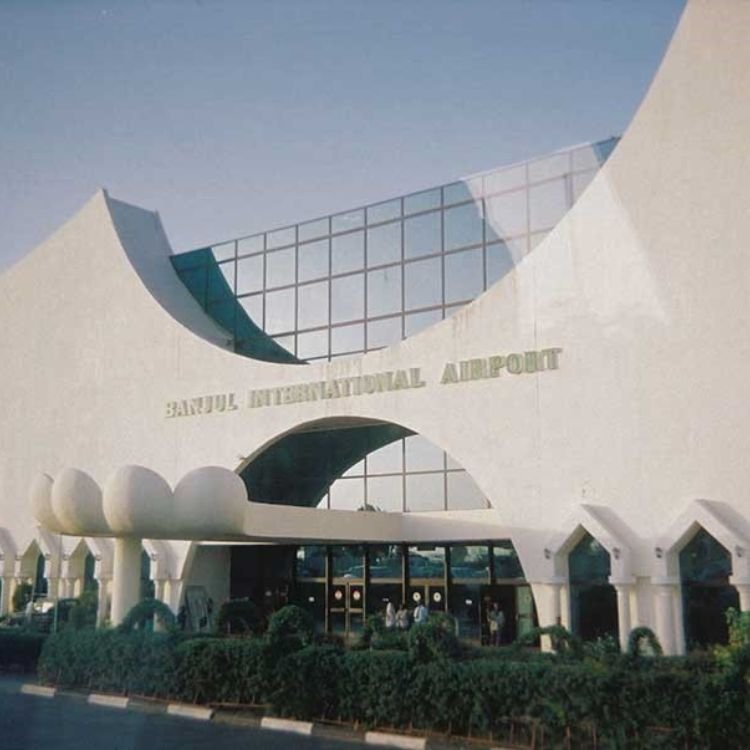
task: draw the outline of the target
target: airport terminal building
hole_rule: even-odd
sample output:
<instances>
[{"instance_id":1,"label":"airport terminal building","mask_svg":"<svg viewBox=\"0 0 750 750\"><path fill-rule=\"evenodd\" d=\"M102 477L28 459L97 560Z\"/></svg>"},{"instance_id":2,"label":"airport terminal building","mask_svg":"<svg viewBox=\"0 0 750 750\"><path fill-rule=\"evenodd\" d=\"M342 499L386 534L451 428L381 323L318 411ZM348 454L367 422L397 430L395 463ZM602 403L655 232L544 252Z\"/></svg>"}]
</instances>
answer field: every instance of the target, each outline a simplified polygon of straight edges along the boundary
<instances>
[{"instance_id":1,"label":"airport terminal building","mask_svg":"<svg viewBox=\"0 0 750 750\"><path fill-rule=\"evenodd\" d=\"M197 623L207 603L247 596L268 611L290 601L310 609L321 629L351 637L388 601L452 612L464 638L483 639L488 602L499 602L506 615L506 639L558 620L586 639L610 634L624 642L635 625L652 626L668 654L725 639L722 613L729 605L750 610L750 403L746 397L750 375L750 211L748 205L750 102L748 91L750 4L691 0L647 96L625 134L396 198L180 254L172 251L157 214L98 193L52 237L0 276L3 417L0 427L0 615L7 612L18 584L32 583L37 594L54 600L97 588L100 622L118 623L147 590L176 610L184 603Z\"/></svg>"}]
</instances>

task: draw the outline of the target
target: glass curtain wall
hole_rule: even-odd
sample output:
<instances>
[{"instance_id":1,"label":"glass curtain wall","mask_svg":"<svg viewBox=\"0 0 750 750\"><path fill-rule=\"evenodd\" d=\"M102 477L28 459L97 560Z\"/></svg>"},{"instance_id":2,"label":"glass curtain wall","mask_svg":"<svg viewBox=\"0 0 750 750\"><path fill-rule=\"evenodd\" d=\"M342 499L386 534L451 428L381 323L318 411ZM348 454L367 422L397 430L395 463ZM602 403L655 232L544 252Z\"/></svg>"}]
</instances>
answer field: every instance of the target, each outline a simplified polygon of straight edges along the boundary
<instances>
[{"instance_id":1,"label":"glass curtain wall","mask_svg":"<svg viewBox=\"0 0 750 750\"><path fill-rule=\"evenodd\" d=\"M487 612L493 602L498 602L505 615L504 641L508 642L535 625L536 617L531 592L512 544L508 539L490 543L465 545L456 543L423 545L400 544L352 546L303 546L297 548L292 600L312 613L319 629L349 637L359 634L365 617L374 614L383 614L389 601L397 607L403 602L411 613L419 602L424 603L432 613L449 611L456 617L459 636L488 643Z\"/></svg>"},{"instance_id":2,"label":"glass curtain wall","mask_svg":"<svg viewBox=\"0 0 750 750\"><path fill-rule=\"evenodd\" d=\"M611 152L619 139L612 138L400 197L173 256L175 270L201 306L225 331L236 352L261 359L290 363L326 361L384 348L452 315L503 276L547 235L573 204ZM448 455L417 435L383 447L349 470L321 501L322 508L351 509L370 506L382 510L478 509L488 505L475 483Z\"/></svg>"}]
</instances>

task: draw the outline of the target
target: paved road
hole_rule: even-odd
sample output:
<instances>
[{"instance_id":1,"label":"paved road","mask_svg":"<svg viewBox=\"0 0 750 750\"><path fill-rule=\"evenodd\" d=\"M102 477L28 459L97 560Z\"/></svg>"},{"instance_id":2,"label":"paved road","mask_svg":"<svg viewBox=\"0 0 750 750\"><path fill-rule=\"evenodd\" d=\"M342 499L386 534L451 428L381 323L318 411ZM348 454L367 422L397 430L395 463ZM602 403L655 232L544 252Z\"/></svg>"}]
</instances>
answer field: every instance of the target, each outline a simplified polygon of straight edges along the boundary
<instances>
[{"instance_id":1,"label":"paved road","mask_svg":"<svg viewBox=\"0 0 750 750\"><path fill-rule=\"evenodd\" d=\"M367 747L361 743L314 737L310 738L248 727L240 727L214 722L206 722L132 710L124 710L88 705L81 697L60 695L53 699L19 694L13 682L3 678L0 688L0 746L5 750L166 750L173 748L184 750L208 748L215 750L243 748L262 750L352 750Z\"/></svg>"}]
</instances>

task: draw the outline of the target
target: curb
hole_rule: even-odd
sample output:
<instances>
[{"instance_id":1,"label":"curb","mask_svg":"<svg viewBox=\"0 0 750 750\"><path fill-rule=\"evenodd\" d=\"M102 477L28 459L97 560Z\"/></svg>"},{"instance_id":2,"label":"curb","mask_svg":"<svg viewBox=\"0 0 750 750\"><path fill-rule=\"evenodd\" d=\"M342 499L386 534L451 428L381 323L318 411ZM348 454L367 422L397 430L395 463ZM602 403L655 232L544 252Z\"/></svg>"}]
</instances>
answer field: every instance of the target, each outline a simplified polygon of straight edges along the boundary
<instances>
[{"instance_id":1,"label":"curb","mask_svg":"<svg viewBox=\"0 0 750 750\"><path fill-rule=\"evenodd\" d=\"M353 728L341 728L333 732L329 724L294 720L268 716L258 718L235 715L232 711L180 703L161 703L156 707L136 697L69 691L58 692L57 688L31 683L24 683L17 688L20 693L36 697L51 698L62 696L84 700L91 705L149 713L159 713L188 719L240 725L268 731L284 732L309 737L327 737L352 742L357 742L375 747L388 747L406 750L421 750L466 747L464 738L442 739L405 735L390 732L370 731L363 733ZM505 746L494 746L489 750L511 750Z\"/></svg>"},{"instance_id":2,"label":"curb","mask_svg":"<svg viewBox=\"0 0 750 750\"><path fill-rule=\"evenodd\" d=\"M379 732L375 731L368 731L365 735L365 743L370 745L399 748L406 750L426 750L427 744L427 738L411 737L403 735Z\"/></svg>"},{"instance_id":3,"label":"curb","mask_svg":"<svg viewBox=\"0 0 750 750\"><path fill-rule=\"evenodd\" d=\"M102 706L121 709L126 709L129 705L129 698L124 696L109 695L105 694L91 693L88 697L87 701L89 704Z\"/></svg>"},{"instance_id":4,"label":"curb","mask_svg":"<svg viewBox=\"0 0 750 750\"><path fill-rule=\"evenodd\" d=\"M166 713L170 715L178 716L195 720L210 721L214 714L214 709L185 704L169 703L167 707Z\"/></svg>"},{"instance_id":5,"label":"curb","mask_svg":"<svg viewBox=\"0 0 750 750\"><path fill-rule=\"evenodd\" d=\"M263 717L260 722L260 727L263 729L292 733L309 736L312 735L313 727L313 723L295 720L291 720L272 717Z\"/></svg>"},{"instance_id":6,"label":"curb","mask_svg":"<svg viewBox=\"0 0 750 750\"><path fill-rule=\"evenodd\" d=\"M23 694L31 695L39 697L53 698L56 694L56 689L51 687L28 683L21 685L20 692Z\"/></svg>"}]
</instances>

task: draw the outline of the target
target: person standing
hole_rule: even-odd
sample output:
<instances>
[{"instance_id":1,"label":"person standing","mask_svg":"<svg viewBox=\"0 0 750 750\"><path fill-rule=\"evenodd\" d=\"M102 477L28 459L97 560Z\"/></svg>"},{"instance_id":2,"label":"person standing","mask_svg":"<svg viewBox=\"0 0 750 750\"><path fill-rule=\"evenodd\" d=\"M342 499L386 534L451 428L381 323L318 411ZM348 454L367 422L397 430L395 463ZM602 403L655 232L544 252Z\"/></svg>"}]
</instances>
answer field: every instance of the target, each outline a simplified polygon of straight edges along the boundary
<instances>
[{"instance_id":1,"label":"person standing","mask_svg":"<svg viewBox=\"0 0 750 750\"><path fill-rule=\"evenodd\" d=\"M393 603L389 601L387 604L385 612L385 625L386 629L391 630L395 628L397 623L397 614Z\"/></svg>"},{"instance_id":2,"label":"person standing","mask_svg":"<svg viewBox=\"0 0 750 750\"><path fill-rule=\"evenodd\" d=\"M414 610L414 614L413 616L415 624L423 624L427 622L429 614L427 609L423 602L420 600Z\"/></svg>"},{"instance_id":3,"label":"person standing","mask_svg":"<svg viewBox=\"0 0 750 750\"><path fill-rule=\"evenodd\" d=\"M398 611L396 613L396 627L401 631L407 631L409 627L409 614L405 604L402 602L399 607Z\"/></svg>"}]
</instances>

